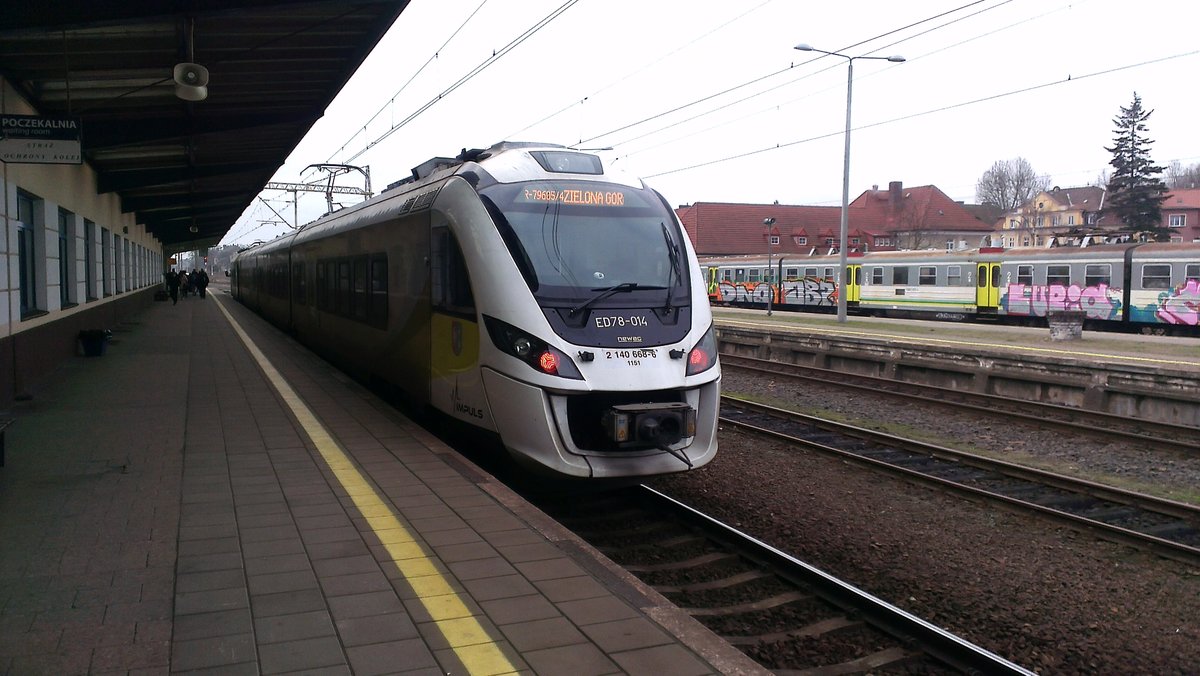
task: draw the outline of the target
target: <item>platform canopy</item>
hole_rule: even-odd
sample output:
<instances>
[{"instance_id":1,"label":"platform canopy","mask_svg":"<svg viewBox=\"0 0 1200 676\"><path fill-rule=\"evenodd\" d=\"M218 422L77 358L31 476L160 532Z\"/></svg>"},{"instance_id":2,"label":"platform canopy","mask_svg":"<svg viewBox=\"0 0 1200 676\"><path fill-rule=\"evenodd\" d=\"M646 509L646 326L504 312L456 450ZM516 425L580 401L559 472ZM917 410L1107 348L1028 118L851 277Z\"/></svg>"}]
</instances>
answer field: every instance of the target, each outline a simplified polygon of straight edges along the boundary
<instances>
[{"instance_id":1,"label":"platform canopy","mask_svg":"<svg viewBox=\"0 0 1200 676\"><path fill-rule=\"evenodd\" d=\"M217 244L255 198L407 5L409 0L287 2L280 0L58 0L10 3L0 15L0 74L31 103L39 115L80 119L83 161L96 171L98 192L119 194L123 210L132 213L171 252ZM203 100L198 89L176 91L175 66L195 63L208 70L209 80Z\"/></svg>"}]
</instances>

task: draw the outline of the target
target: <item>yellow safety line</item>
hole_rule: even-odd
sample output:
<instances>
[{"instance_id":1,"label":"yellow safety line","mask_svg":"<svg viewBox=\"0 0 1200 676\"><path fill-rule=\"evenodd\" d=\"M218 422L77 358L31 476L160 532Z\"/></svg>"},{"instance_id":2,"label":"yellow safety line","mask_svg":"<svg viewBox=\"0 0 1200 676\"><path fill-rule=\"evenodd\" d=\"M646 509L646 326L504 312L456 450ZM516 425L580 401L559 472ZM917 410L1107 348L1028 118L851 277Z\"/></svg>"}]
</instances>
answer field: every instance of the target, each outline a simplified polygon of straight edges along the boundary
<instances>
[{"instance_id":1,"label":"yellow safety line","mask_svg":"<svg viewBox=\"0 0 1200 676\"><path fill-rule=\"evenodd\" d=\"M1133 361L1169 365L1176 365L1196 367L1200 366L1200 362L1142 357L1131 355L1090 352L1037 347L1025 345L1013 345L972 341L941 339L923 336L919 337L831 328L806 325L804 329L811 330L818 329L823 332L841 335L893 339L916 343L927 342L951 345L980 346L1015 351L1038 352L1057 355L1098 357L1119 361ZM740 320L719 318L721 323L725 323L753 328L761 328L762 324ZM782 324L782 328L798 328Z\"/></svg>"},{"instance_id":2,"label":"yellow safety line","mask_svg":"<svg viewBox=\"0 0 1200 676\"><path fill-rule=\"evenodd\" d=\"M510 674L518 671L498 647L434 564L433 557L414 537L393 508L362 474L344 450L317 419L311 410L243 330L222 303L218 302L218 306L268 379L291 410L335 476L391 557L393 563L411 587L446 640L470 674Z\"/></svg>"}]
</instances>

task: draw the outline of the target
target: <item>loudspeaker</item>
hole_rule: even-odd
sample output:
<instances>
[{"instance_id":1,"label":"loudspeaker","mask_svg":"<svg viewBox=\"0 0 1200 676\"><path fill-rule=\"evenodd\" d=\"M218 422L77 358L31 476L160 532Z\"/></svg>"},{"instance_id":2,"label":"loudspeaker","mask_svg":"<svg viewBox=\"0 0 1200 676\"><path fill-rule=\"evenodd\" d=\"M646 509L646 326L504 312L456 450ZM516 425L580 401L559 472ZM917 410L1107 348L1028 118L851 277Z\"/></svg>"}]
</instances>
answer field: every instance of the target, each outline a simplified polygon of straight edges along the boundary
<instances>
[{"instance_id":1,"label":"loudspeaker","mask_svg":"<svg viewBox=\"0 0 1200 676\"><path fill-rule=\"evenodd\" d=\"M198 64L185 62L174 65L173 78L175 82L175 93L178 98L188 101L203 101L207 96L207 86L209 79L208 69Z\"/></svg>"}]
</instances>

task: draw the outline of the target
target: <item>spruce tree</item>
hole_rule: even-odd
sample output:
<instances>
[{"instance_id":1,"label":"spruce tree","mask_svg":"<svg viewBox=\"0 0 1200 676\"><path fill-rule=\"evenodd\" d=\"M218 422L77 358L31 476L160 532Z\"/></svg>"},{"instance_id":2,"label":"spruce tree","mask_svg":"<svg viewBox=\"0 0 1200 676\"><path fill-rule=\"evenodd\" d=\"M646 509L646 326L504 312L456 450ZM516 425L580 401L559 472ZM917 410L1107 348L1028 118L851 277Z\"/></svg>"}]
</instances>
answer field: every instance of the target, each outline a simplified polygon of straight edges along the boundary
<instances>
[{"instance_id":1,"label":"spruce tree","mask_svg":"<svg viewBox=\"0 0 1200 676\"><path fill-rule=\"evenodd\" d=\"M1128 107L1121 107L1121 115L1114 119L1114 146L1104 148L1114 155L1110 163L1114 169L1107 187L1105 211L1117 218L1136 234L1143 234L1146 238L1161 241L1170 241L1170 232L1162 223L1161 206L1166 197L1167 187L1158 176L1164 172L1164 167L1154 165L1149 156L1149 146L1154 142L1148 136L1146 122L1154 110L1143 110L1141 99L1135 91L1132 104Z\"/></svg>"}]
</instances>

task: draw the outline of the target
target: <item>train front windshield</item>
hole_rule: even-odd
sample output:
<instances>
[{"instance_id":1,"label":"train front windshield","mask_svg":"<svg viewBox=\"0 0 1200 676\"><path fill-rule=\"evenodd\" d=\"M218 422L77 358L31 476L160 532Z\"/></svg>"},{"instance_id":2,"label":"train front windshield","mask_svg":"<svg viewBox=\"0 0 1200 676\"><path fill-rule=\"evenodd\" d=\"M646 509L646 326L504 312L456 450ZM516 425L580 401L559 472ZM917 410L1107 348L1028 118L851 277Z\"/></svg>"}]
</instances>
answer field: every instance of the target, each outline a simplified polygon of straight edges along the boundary
<instances>
[{"instance_id":1,"label":"train front windshield","mask_svg":"<svg viewBox=\"0 0 1200 676\"><path fill-rule=\"evenodd\" d=\"M592 298L599 292L619 287L620 292L602 300L605 305L645 305L649 302L660 302L669 290L675 302L686 302L688 268L680 233L673 216L653 191L612 184L559 181L543 181L519 184L496 184L481 191L508 247L531 290L539 300L550 304L573 303Z\"/></svg>"}]
</instances>

